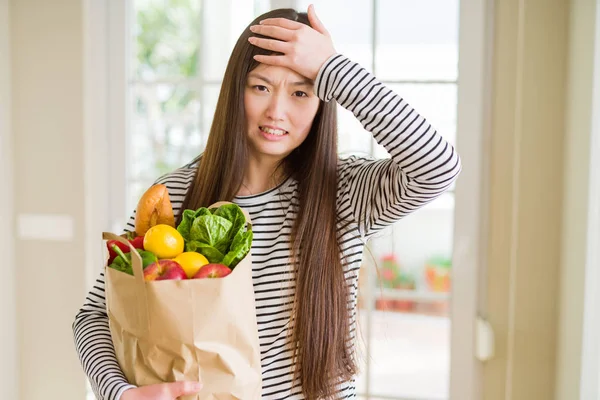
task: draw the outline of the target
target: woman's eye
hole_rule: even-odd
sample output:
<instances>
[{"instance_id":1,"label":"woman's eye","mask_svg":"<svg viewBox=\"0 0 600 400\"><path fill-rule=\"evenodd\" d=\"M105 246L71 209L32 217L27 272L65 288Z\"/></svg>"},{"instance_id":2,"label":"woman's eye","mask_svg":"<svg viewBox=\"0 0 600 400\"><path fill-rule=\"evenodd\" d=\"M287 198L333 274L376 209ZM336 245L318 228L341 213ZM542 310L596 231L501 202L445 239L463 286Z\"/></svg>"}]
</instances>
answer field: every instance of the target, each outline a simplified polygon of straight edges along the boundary
<instances>
[{"instance_id":1,"label":"woman's eye","mask_svg":"<svg viewBox=\"0 0 600 400\"><path fill-rule=\"evenodd\" d=\"M261 85L254 85L253 87L258 91L263 92L269 90L265 87L267 86Z\"/></svg>"},{"instance_id":2,"label":"woman's eye","mask_svg":"<svg viewBox=\"0 0 600 400\"><path fill-rule=\"evenodd\" d=\"M301 97L308 97L308 94L302 91L297 91L293 93L294 96Z\"/></svg>"}]
</instances>

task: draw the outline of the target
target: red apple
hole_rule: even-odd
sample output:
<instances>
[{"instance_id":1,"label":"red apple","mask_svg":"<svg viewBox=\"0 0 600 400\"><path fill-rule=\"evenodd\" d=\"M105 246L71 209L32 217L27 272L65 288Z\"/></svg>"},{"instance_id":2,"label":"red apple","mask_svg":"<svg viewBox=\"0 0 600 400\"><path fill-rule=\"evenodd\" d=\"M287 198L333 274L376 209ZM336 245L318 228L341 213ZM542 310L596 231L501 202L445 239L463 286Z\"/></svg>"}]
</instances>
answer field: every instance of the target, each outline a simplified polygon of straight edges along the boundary
<instances>
[{"instance_id":1,"label":"red apple","mask_svg":"<svg viewBox=\"0 0 600 400\"><path fill-rule=\"evenodd\" d=\"M166 259L162 259L155 262L147 266L144 270L144 278L146 281L163 280L178 280L187 279L186 273L179 263L172 260Z\"/></svg>"},{"instance_id":2,"label":"red apple","mask_svg":"<svg viewBox=\"0 0 600 400\"><path fill-rule=\"evenodd\" d=\"M207 264L201 267L195 275L193 275L192 279L213 278L221 278L226 276L231 273L231 269L224 265L220 264L213 263L211 264Z\"/></svg>"}]
</instances>

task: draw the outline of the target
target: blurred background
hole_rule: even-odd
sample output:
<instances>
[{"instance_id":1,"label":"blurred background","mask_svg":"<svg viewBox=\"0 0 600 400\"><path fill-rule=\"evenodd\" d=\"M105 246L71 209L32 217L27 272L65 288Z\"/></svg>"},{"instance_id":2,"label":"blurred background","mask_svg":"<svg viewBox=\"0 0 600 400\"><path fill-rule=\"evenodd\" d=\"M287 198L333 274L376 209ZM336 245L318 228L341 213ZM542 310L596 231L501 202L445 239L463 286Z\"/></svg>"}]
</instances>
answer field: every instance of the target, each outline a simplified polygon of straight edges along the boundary
<instances>
[{"instance_id":1,"label":"blurred background","mask_svg":"<svg viewBox=\"0 0 600 400\"><path fill-rule=\"evenodd\" d=\"M600 139L597 121L600 114L600 7L596 0L314 0L315 10L333 37L337 51L360 63L422 113L460 151L464 170L455 187L434 202L378 235L370 242L361 271L359 305L362 364L357 388L361 400L600 400ZM102 267L101 231L120 232L143 191L158 177L189 162L204 149L228 56L239 34L253 18L273 8L290 7L305 11L311 1L295 0L0 0L0 220L0 275L0 399L92 399L74 348L70 324ZM339 153L389 157L347 110L339 108Z\"/></svg>"}]
</instances>

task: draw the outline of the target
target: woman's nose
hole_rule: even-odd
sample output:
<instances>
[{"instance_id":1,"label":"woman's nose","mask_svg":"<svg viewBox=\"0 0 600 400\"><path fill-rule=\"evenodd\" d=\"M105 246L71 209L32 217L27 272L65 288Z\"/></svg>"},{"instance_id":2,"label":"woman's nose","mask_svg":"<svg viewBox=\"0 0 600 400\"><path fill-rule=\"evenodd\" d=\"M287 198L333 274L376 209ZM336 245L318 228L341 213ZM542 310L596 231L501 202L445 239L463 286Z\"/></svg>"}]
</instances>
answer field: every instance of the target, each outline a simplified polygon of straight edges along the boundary
<instances>
[{"instance_id":1,"label":"woman's nose","mask_svg":"<svg viewBox=\"0 0 600 400\"><path fill-rule=\"evenodd\" d=\"M271 100L267 109L267 117L273 120L282 120L285 115L285 100L280 96L276 95L272 96Z\"/></svg>"}]
</instances>

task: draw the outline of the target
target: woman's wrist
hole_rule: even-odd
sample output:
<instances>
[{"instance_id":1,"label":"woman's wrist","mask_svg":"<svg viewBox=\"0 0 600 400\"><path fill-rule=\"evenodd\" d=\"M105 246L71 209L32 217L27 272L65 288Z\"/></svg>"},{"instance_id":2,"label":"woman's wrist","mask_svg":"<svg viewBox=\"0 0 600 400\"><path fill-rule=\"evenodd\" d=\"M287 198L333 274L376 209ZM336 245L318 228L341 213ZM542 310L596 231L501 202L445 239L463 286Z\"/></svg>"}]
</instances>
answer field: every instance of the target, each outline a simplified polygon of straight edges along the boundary
<instances>
[{"instance_id":1,"label":"woman's wrist","mask_svg":"<svg viewBox=\"0 0 600 400\"><path fill-rule=\"evenodd\" d=\"M116 396L115 395L115 400L127 400L128 395L127 397L125 394L129 390L137 388L137 386L133 385L127 383L118 390Z\"/></svg>"}]
</instances>

